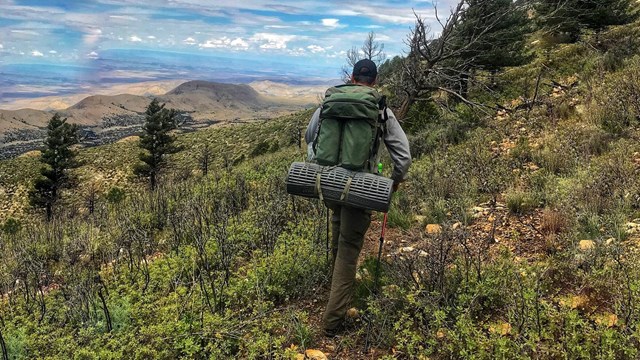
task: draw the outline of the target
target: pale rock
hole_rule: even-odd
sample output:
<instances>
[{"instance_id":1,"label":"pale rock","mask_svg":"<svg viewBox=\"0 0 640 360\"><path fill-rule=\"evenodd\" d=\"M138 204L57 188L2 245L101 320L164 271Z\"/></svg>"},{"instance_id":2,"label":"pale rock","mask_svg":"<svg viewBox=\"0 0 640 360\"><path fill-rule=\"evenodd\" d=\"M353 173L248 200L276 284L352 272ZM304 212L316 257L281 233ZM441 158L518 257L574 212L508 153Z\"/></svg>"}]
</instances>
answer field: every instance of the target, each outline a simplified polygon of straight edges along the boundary
<instances>
[{"instance_id":1,"label":"pale rock","mask_svg":"<svg viewBox=\"0 0 640 360\"><path fill-rule=\"evenodd\" d=\"M348 309L346 313L347 318L349 318L354 319L359 317L359 312L356 308L352 307L353 308Z\"/></svg>"},{"instance_id":2,"label":"pale rock","mask_svg":"<svg viewBox=\"0 0 640 360\"><path fill-rule=\"evenodd\" d=\"M428 224L425 229L426 233L431 235L440 234L442 231L442 226L438 224Z\"/></svg>"},{"instance_id":3,"label":"pale rock","mask_svg":"<svg viewBox=\"0 0 640 360\"><path fill-rule=\"evenodd\" d=\"M428 253L423 250L421 250L418 255L421 257L428 257Z\"/></svg>"},{"instance_id":4,"label":"pale rock","mask_svg":"<svg viewBox=\"0 0 640 360\"><path fill-rule=\"evenodd\" d=\"M630 222L626 224L627 233L630 234L634 234L639 232L640 230L640 224L634 223L635 222Z\"/></svg>"},{"instance_id":5,"label":"pale rock","mask_svg":"<svg viewBox=\"0 0 640 360\"><path fill-rule=\"evenodd\" d=\"M504 336L510 335L512 330L512 328L511 324L504 322L506 323L502 323L491 325L490 324L489 330L491 333L495 333Z\"/></svg>"},{"instance_id":6,"label":"pale rock","mask_svg":"<svg viewBox=\"0 0 640 360\"><path fill-rule=\"evenodd\" d=\"M610 238L606 240L606 245L610 246L611 245L615 243L615 239L614 238Z\"/></svg>"},{"instance_id":7,"label":"pale rock","mask_svg":"<svg viewBox=\"0 0 640 360\"><path fill-rule=\"evenodd\" d=\"M310 360L328 360L327 356L322 352L318 350L310 349L309 349L305 351L305 357L303 358Z\"/></svg>"},{"instance_id":8,"label":"pale rock","mask_svg":"<svg viewBox=\"0 0 640 360\"><path fill-rule=\"evenodd\" d=\"M581 240L579 243L579 249L583 251L589 251L594 249L595 247L595 242L592 240Z\"/></svg>"},{"instance_id":9,"label":"pale rock","mask_svg":"<svg viewBox=\"0 0 640 360\"><path fill-rule=\"evenodd\" d=\"M414 221L421 224L425 222L426 218L426 216L420 215L415 215L414 217Z\"/></svg>"},{"instance_id":10,"label":"pale rock","mask_svg":"<svg viewBox=\"0 0 640 360\"><path fill-rule=\"evenodd\" d=\"M595 319L596 323L600 325L604 325L610 328L615 327L618 323L618 317L616 314L610 313L605 313L595 317L597 318Z\"/></svg>"},{"instance_id":11,"label":"pale rock","mask_svg":"<svg viewBox=\"0 0 640 360\"><path fill-rule=\"evenodd\" d=\"M457 229L461 228L462 224L461 222L457 222L453 224L452 227L453 230L457 230Z\"/></svg>"},{"instance_id":12,"label":"pale rock","mask_svg":"<svg viewBox=\"0 0 640 360\"><path fill-rule=\"evenodd\" d=\"M416 249L410 246L406 246L408 247L403 247L401 250L401 252L411 253L412 252Z\"/></svg>"}]
</instances>

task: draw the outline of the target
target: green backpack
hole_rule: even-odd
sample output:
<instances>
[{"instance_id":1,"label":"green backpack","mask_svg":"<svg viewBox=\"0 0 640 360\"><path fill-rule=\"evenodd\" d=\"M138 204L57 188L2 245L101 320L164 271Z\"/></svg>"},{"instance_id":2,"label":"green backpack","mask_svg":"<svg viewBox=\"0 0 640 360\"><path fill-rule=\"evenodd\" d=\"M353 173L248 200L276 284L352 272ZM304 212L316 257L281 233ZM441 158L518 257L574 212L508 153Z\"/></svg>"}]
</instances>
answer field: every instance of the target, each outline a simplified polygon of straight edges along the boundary
<instances>
[{"instance_id":1,"label":"green backpack","mask_svg":"<svg viewBox=\"0 0 640 360\"><path fill-rule=\"evenodd\" d=\"M380 117L381 111L386 116L384 97L371 87L352 84L347 84L334 87L327 90L321 109L319 130L314 143L315 159L319 164L324 166L337 165L350 170L369 171L375 167L368 162L378 150L379 142L383 129L384 118Z\"/></svg>"}]
</instances>

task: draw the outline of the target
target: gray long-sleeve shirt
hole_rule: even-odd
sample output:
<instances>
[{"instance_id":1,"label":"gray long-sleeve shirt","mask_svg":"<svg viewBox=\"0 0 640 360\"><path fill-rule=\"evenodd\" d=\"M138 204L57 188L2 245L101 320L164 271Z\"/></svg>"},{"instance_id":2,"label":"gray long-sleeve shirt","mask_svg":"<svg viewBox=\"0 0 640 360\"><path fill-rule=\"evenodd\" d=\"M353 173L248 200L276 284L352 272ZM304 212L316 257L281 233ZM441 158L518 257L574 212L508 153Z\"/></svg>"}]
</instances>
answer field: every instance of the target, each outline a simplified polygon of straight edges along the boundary
<instances>
[{"instance_id":1,"label":"gray long-sleeve shirt","mask_svg":"<svg viewBox=\"0 0 640 360\"><path fill-rule=\"evenodd\" d=\"M393 163L393 172L391 177L394 181L399 182L406 180L408 175L408 171L412 161L410 152L409 143L406 135L400 125L397 119L391 110L386 108L388 119L385 124L385 130L383 136L384 143L387 148ZM319 129L320 117L320 107L314 113L308 126L305 135L305 140L308 145L308 155L311 160L316 156L313 151L312 144L316 137ZM378 151L375 164L377 164L380 156Z\"/></svg>"}]
</instances>

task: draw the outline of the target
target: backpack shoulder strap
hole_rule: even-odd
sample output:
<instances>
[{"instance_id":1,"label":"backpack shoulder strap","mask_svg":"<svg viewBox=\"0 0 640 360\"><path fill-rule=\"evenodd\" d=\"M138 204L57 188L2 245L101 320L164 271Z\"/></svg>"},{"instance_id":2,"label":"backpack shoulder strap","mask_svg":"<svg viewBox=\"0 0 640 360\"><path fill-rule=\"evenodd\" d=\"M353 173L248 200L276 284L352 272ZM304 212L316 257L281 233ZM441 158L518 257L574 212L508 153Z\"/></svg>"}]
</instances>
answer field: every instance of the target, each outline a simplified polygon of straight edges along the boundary
<instances>
[{"instance_id":1,"label":"backpack shoulder strap","mask_svg":"<svg viewBox=\"0 0 640 360\"><path fill-rule=\"evenodd\" d=\"M382 95L378 103L380 112L379 121L384 124L389 119L387 111L386 96L387 95Z\"/></svg>"}]
</instances>

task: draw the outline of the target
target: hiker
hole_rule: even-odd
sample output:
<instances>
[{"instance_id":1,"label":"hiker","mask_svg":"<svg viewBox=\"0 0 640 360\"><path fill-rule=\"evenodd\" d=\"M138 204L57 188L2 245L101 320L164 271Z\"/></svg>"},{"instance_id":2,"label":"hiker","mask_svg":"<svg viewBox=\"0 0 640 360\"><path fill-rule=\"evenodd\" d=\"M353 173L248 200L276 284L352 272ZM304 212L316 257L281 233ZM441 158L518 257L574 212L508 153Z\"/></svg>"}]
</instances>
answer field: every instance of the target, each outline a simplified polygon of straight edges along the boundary
<instances>
[{"instance_id":1,"label":"hiker","mask_svg":"<svg viewBox=\"0 0 640 360\"><path fill-rule=\"evenodd\" d=\"M364 242L364 236L371 222L371 211L340 205L325 200L326 206L332 210L331 222L332 226L331 246L333 266L331 289L328 302L323 319L325 335L331 337L337 335L343 328L346 314L352 295L355 279L358 258ZM368 155L367 166L361 171L377 172L380 155L380 142L383 141L387 148L393 163L393 172L391 177L394 182L392 191L396 191L400 183L406 180L411 158L408 140L398 121L392 111L383 105L380 114L380 129L377 134L371 150ZM377 78L377 69L375 63L368 59L357 61L354 67L351 78L351 84L329 89L327 95L345 88L349 91L378 93L372 90ZM315 147L321 125L322 105L313 115L306 131L305 139L308 144L309 157L312 161L323 150Z\"/></svg>"}]
</instances>

